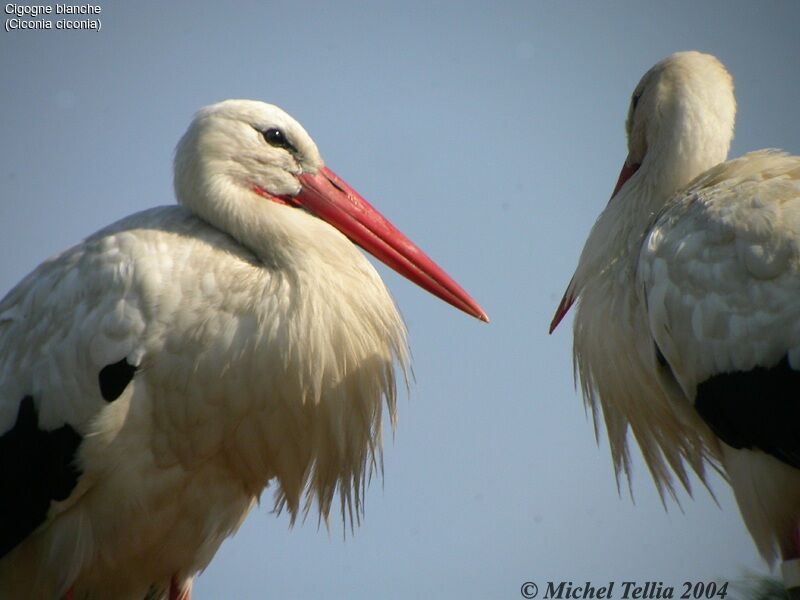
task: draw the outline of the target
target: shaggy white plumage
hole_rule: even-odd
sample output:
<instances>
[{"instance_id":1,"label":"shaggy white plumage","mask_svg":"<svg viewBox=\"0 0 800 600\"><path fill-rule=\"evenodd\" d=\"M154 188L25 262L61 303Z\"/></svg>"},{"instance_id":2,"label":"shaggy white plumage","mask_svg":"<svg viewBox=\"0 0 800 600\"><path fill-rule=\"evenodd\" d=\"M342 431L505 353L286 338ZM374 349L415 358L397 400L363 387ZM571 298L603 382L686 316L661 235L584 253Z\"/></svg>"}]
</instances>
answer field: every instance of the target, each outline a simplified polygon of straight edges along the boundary
<instances>
[{"instance_id":1,"label":"shaggy white plumage","mask_svg":"<svg viewBox=\"0 0 800 600\"><path fill-rule=\"evenodd\" d=\"M554 321L554 327L575 299L579 300L574 326L574 361L586 402L604 418L617 474L630 472L627 444L629 431L639 445L660 492L674 495L673 473L688 490L687 464L705 482L706 463L723 468L734 490L745 521L762 555L771 562L779 552L790 559L800 513L800 471L757 448L735 450L718 439L695 411L697 386L715 375L773 366L788 354L791 367L800 368L800 158L773 151L759 151L725 163L733 133L735 104L732 79L717 58L696 52L680 52L658 63L644 76L634 92L626 125L629 153L617 190L591 230L573 279Z\"/></svg>"},{"instance_id":2,"label":"shaggy white plumage","mask_svg":"<svg viewBox=\"0 0 800 600\"><path fill-rule=\"evenodd\" d=\"M343 517L358 520L366 478L379 461L383 404L394 423L397 367L404 373L409 361L405 327L393 301L374 268L342 233L317 217L295 207L308 176L322 177L323 164L314 142L296 121L275 106L251 101L227 101L201 110L178 146L175 161L175 189L180 206L154 208L121 220L37 268L0 302L0 435L22 422L21 399L32 398L41 430L52 431L68 424L83 438L75 462L82 475L66 500L52 502L43 523L0 560L0 598L53 599L69 593L76 598L141 599L188 593L193 576L210 562L222 541L238 528L269 482L274 481L276 504L294 517L314 504L327 520L335 495L341 498ZM116 400L102 397L97 373L124 359L136 373ZM323 183L343 198L344 207L356 206L354 193L326 169ZM386 227L365 241L396 235ZM430 260L409 243L414 260ZM373 209L359 208L357 217Z\"/></svg>"}]
</instances>

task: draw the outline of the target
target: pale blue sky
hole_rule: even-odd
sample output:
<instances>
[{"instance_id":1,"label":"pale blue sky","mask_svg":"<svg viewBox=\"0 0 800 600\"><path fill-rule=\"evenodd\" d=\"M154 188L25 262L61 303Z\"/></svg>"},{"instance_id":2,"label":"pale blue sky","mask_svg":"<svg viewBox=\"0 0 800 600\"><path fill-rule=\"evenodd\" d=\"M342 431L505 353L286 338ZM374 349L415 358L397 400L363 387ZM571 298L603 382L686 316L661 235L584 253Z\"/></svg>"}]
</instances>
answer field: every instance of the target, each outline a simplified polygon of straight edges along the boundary
<instances>
[{"instance_id":1,"label":"pale blue sky","mask_svg":"<svg viewBox=\"0 0 800 600\"><path fill-rule=\"evenodd\" d=\"M466 317L381 266L381 271L408 322L417 382L399 404L399 429L386 443L385 480L370 485L363 525L343 542L341 524L334 521L330 535L316 527L316 518L289 531L287 517L271 515L271 493L195 584L195 598L518 598L522 582L658 580L677 586L683 581L734 578L742 568L762 568L725 483L712 480L721 509L696 481L694 500L685 495L665 513L637 451L632 504L626 492L618 496L605 439L598 447L571 378L571 318L550 338L546 330L593 221L606 202L626 153L623 124L632 87L653 63L676 50L697 49L718 55L735 77L740 112L732 154L774 146L800 154L800 35L800 4L793 1L761 3L741 2L282 2L103 2L102 32L0 32L2 136L0 163L0 295L41 261L111 221L147 207L172 202L171 159L175 144L198 107L229 97L257 98L280 105L298 119L315 139L327 163L441 264L483 305L494 321L488 326Z\"/></svg>"}]
</instances>

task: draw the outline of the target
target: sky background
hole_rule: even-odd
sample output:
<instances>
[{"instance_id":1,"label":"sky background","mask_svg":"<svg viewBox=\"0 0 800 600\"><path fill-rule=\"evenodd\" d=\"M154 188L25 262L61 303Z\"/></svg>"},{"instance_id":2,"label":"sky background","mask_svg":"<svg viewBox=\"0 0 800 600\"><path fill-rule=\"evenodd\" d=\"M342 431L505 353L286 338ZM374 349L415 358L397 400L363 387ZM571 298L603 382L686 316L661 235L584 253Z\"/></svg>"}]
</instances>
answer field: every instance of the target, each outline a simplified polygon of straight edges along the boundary
<instances>
[{"instance_id":1,"label":"sky background","mask_svg":"<svg viewBox=\"0 0 800 600\"><path fill-rule=\"evenodd\" d=\"M399 403L399 425L394 439L387 435L384 481L372 480L362 526L344 540L342 523L333 520L330 535L312 518L290 530L287 515L273 515L271 492L195 583L194 600L285 598L519 598L522 582L656 580L680 589L681 582L737 579L744 569L764 569L724 481L711 477L719 506L696 480L693 500L685 493L665 511L636 451L632 502L626 488L618 494L606 440L597 443L571 376L571 315L552 337L546 331L591 226L608 198L626 154L623 124L632 90L648 67L674 51L696 49L716 54L735 77L739 110L732 156L769 146L800 154L800 35L800 2L406 2L102 2L101 32L0 31L0 295L42 261L108 223L147 207L172 203L171 162L174 146L198 107L227 98L256 98L279 105L299 120L314 138L327 163L453 275L485 308L493 320L489 326L465 316L380 265L379 269L408 323L417 381Z\"/></svg>"}]
</instances>

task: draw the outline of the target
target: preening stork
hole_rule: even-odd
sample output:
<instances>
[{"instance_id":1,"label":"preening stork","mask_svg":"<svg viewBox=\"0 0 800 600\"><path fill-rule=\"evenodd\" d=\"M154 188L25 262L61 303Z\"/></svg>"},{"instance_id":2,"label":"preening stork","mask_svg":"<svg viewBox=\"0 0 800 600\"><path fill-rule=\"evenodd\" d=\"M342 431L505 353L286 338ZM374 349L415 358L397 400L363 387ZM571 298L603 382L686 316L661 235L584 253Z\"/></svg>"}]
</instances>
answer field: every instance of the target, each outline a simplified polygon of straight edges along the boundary
<instances>
[{"instance_id":1,"label":"preening stork","mask_svg":"<svg viewBox=\"0 0 800 600\"><path fill-rule=\"evenodd\" d=\"M735 103L732 78L717 58L696 52L680 52L665 59L645 74L633 93L627 119L628 154L612 197L591 230L575 273L551 324L551 333L575 300L579 300L574 323L574 360L586 402L604 418L617 474L630 470L626 438L630 429L661 492L673 493L672 472L688 489L687 464L705 481L706 460L725 469L744 520L762 556L770 562L781 556L787 587L800 585L800 318L800 157L764 149L725 163L734 127Z\"/></svg>"},{"instance_id":2,"label":"preening stork","mask_svg":"<svg viewBox=\"0 0 800 600\"><path fill-rule=\"evenodd\" d=\"M180 206L158 207L123 219L38 267L0 301L0 599L189 599L193 576L208 565L223 540L238 528L268 483L275 482L277 504L295 516L315 503L325 519L335 495L341 498L343 514L359 514L365 479L380 453L382 404L386 403L394 423L396 367L407 368L406 330L391 297L373 267L348 238L403 275L467 313L487 322L486 313L443 271L325 165L306 131L278 107L254 101L228 100L201 110L176 148L175 191Z\"/></svg>"}]
</instances>

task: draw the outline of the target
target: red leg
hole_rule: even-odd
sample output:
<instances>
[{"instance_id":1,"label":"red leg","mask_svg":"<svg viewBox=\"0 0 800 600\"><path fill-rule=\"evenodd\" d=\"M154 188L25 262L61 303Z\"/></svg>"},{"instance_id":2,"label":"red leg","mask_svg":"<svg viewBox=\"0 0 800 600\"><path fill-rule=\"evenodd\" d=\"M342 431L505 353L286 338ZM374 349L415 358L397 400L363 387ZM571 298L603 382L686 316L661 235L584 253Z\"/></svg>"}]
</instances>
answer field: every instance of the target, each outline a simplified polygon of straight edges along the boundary
<instances>
[{"instance_id":1,"label":"red leg","mask_svg":"<svg viewBox=\"0 0 800 600\"><path fill-rule=\"evenodd\" d=\"M191 600L192 579L185 580L182 584L177 581L175 576L173 576L170 581L169 600Z\"/></svg>"}]
</instances>

